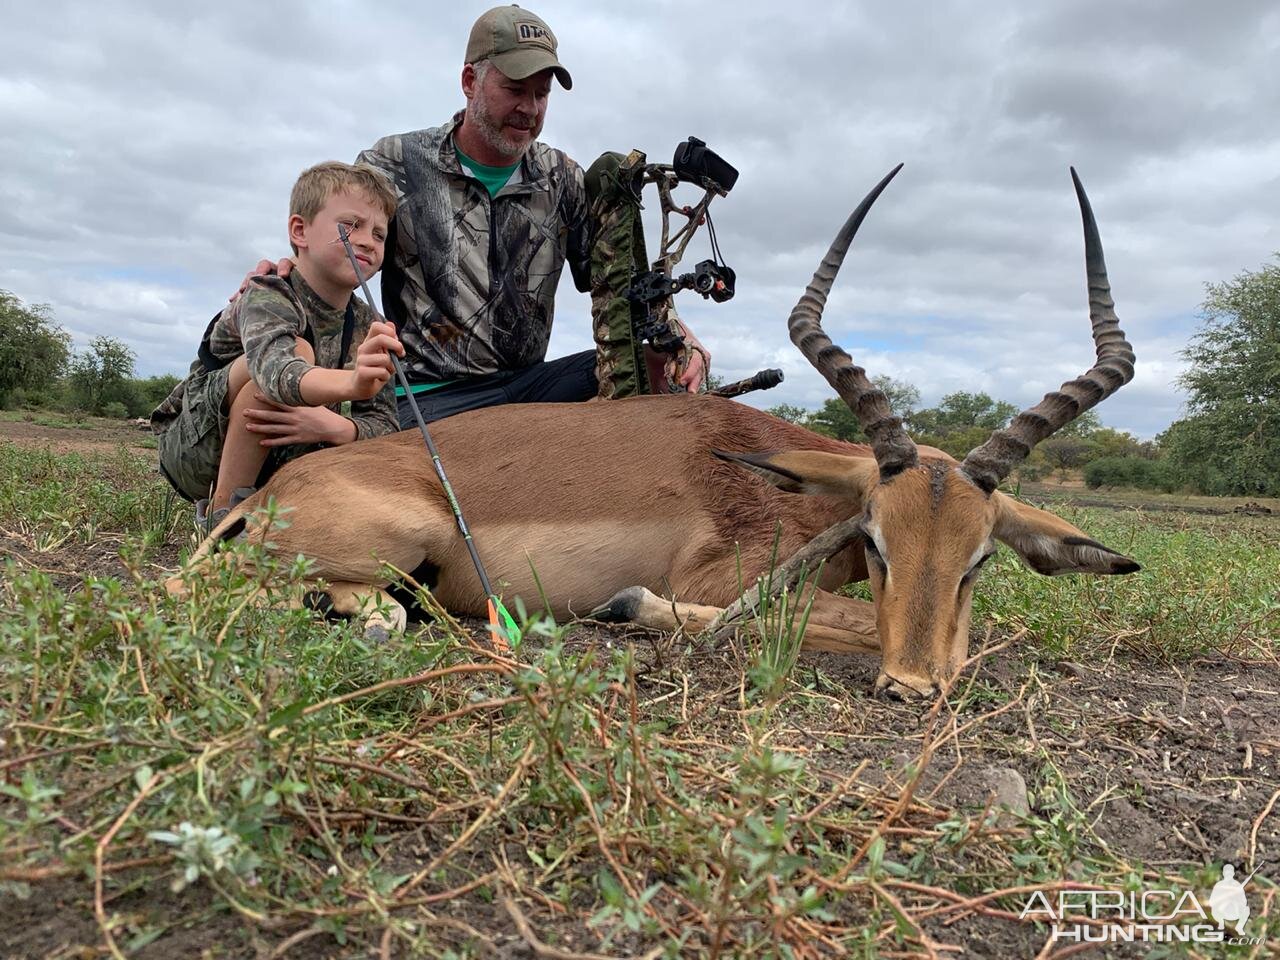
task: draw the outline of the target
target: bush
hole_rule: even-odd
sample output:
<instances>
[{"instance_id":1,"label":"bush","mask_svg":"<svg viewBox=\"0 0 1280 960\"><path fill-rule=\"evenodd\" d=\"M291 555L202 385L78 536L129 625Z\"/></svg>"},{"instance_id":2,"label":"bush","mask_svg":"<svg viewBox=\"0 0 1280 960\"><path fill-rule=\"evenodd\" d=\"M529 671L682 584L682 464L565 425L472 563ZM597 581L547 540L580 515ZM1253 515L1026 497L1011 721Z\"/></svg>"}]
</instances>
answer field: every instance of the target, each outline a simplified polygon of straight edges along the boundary
<instances>
[{"instance_id":1,"label":"bush","mask_svg":"<svg viewBox=\"0 0 1280 960\"><path fill-rule=\"evenodd\" d=\"M165 399L181 379L171 373L147 378L133 380L126 400L130 417L148 417L155 408Z\"/></svg>"},{"instance_id":2,"label":"bush","mask_svg":"<svg viewBox=\"0 0 1280 960\"><path fill-rule=\"evenodd\" d=\"M116 401L112 401L107 403L103 406L102 413L104 417L115 419L126 419L129 415L129 411L123 402Z\"/></svg>"},{"instance_id":3,"label":"bush","mask_svg":"<svg viewBox=\"0 0 1280 960\"><path fill-rule=\"evenodd\" d=\"M1084 478L1087 486L1094 489L1105 486L1126 486L1171 492L1178 487L1172 472L1164 461L1155 461L1133 456L1100 458L1089 463L1084 468Z\"/></svg>"},{"instance_id":4,"label":"bush","mask_svg":"<svg viewBox=\"0 0 1280 960\"><path fill-rule=\"evenodd\" d=\"M0 290L0 407L12 405L46 405L66 365L70 346L70 336L55 323L47 306L26 304L8 291Z\"/></svg>"}]
</instances>

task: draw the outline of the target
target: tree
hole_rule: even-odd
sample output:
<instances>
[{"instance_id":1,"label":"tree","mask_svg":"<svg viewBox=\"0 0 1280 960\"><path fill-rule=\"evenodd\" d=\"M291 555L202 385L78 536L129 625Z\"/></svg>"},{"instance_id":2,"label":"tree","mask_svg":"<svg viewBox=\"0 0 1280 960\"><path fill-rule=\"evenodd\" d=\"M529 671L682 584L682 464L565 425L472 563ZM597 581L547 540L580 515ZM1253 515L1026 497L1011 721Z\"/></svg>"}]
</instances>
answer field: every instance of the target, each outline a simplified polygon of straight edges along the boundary
<instances>
[{"instance_id":1,"label":"tree","mask_svg":"<svg viewBox=\"0 0 1280 960\"><path fill-rule=\"evenodd\" d=\"M1140 440L1130 433L1106 427L1102 427L1088 434L1088 439L1093 444L1094 450L1089 459L1099 459L1105 457L1141 457L1147 459L1155 459L1158 453L1155 443Z\"/></svg>"},{"instance_id":2,"label":"tree","mask_svg":"<svg viewBox=\"0 0 1280 960\"><path fill-rule=\"evenodd\" d=\"M789 404L782 404L766 409L767 413L792 424L804 425L811 415L810 411L805 408Z\"/></svg>"},{"instance_id":3,"label":"tree","mask_svg":"<svg viewBox=\"0 0 1280 960\"><path fill-rule=\"evenodd\" d=\"M1038 445L1037 449L1042 453L1049 464L1058 470L1061 477L1065 478L1068 471L1080 467L1093 458L1091 455L1096 449L1090 439L1078 435L1060 434L1047 438Z\"/></svg>"},{"instance_id":4,"label":"tree","mask_svg":"<svg viewBox=\"0 0 1280 960\"><path fill-rule=\"evenodd\" d=\"M1095 432L1103 428L1098 413L1094 410L1087 410L1055 432L1055 436L1060 437L1083 438L1092 438Z\"/></svg>"},{"instance_id":5,"label":"tree","mask_svg":"<svg viewBox=\"0 0 1280 960\"><path fill-rule=\"evenodd\" d=\"M1280 260L1255 272L1244 271L1228 283L1207 285L1207 297L1202 305L1203 325L1182 353L1190 366L1179 382L1189 393L1188 416L1174 423L1159 439L1175 478L1205 493L1280 496Z\"/></svg>"},{"instance_id":6,"label":"tree","mask_svg":"<svg viewBox=\"0 0 1280 960\"><path fill-rule=\"evenodd\" d=\"M18 397L49 397L52 388L62 377L70 349L71 337L52 320L48 305L28 305L8 291L0 289L0 408Z\"/></svg>"},{"instance_id":7,"label":"tree","mask_svg":"<svg viewBox=\"0 0 1280 960\"><path fill-rule=\"evenodd\" d=\"M832 398L825 401L823 407L809 416L806 426L820 433L848 442L865 443L867 439L856 416L842 399ZM905 421L909 419L915 406L920 400L919 390L909 382L896 380L890 376L880 375L872 378L872 383L885 394L894 413Z\"/></svg>"},{"instance_id":8,"label":"tree","mask_svg":"<svg viewBox=\"0 0 1280 960\"><path fill-rule=\"evenodd\" d=\"M100 336L91 340L88 351L76 355L71 362L68 378L71 404L76 408L97 414L102 414L109 404L119 404L127 410L133 405L135 388L133 379L135 356L131 348L115 338Z\"/></svg>"},{"instance_id":9,"label":"tree","mask_svg":"<svg viewBox=\"0 0 1280 960\"><path fill-rule=\"evenodd\" d=\"M1014 404L995 400L986 393L969 393L961 391L944 396L937 407L916 411L909 418L912 433L939 439L955 432L977 427L990 431L1006 425L1019 410Z\"/></svg>"}]
</instances>

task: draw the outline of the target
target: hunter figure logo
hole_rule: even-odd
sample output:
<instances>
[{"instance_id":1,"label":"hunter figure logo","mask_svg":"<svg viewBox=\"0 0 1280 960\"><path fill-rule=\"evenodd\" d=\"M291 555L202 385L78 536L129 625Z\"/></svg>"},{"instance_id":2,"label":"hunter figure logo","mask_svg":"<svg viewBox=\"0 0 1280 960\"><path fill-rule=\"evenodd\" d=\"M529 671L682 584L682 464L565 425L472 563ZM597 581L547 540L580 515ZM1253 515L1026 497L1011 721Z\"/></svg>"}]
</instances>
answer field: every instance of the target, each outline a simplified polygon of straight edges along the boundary
<instances>
[{"instance_id":1,"label":"hunter figure logo","mask_svg":"<svg viewBox=\"0 0 1280 960\"><path fill-rule=\"evenodd\" d=\"M1263 937L1246 935L1245 927L1251 913L1245 888L1256 873L1257 868L1241 881L1235 880L1235 866L1227 862L1221 869L1221 879L1215 883L1207 899L1202 901L1193 890L1161 889L1126 890L1070 889L1059 890L1053 899L1041 892L1032 893L1020 916L1052 924L1051 939L1095 943L1129 942L1261 944ZM1234 926L1234 934L1223 927L1229 924Z\"/></svg>"},{"instance_id":2,"label":"hunter figure logo","mask_svg":"<svg viewBox=\"0 0 1280 960\"><path fill-rule=\"evenodd\" d=\"M531 21L523 21L515 23L517 40L521 43L533 43L543 47L554 53L555 49L555 41L553 35L540 25Z\"/></svg>"},{"instance_id":3,"label":"hunter figure logo","mask_svg":"<svg viewBox=\"0 0 1280 960\"><path fill-rule=\"evenodd\" d=\"M1244 883L1234 880L1234 866L1228 862L1222 868L1222 879L1214 885L1209 898L1209 907L1214 920L1222 927L1228 921L1235 923L1237 934L1243 934L1245 925L1250 915L1250 910L1244 888L1257 870L1247 876Z\"/></svg>"}]
</instances>

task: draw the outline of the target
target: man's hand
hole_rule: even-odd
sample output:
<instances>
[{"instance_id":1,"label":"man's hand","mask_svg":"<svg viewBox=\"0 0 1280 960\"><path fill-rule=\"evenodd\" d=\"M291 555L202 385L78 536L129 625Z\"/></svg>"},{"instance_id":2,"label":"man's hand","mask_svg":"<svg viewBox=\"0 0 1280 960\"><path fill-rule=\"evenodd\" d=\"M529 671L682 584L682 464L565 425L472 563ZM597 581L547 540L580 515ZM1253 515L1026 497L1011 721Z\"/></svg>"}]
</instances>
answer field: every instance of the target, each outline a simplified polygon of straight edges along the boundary
<instances>
[{"instance_id":1,"label":"man's hand","mask_svg":"<svg viewBox=\"0 0 1280 960\"><path fill-rule=\"evenodd\" d=\"M248 288L253 278L257 276L276 275L286 279L296 264L291 258L285 258L275 263L266 259L259 261L255 269L246 275L238 290L228 298L230 302L235 302Z\"/></svg>"},{"instance_id":2,"label":"man's hand","mask_svg":"<svg viewBox=\"0 0 1280 960\"><path fill-rule=\"evenodd\" d=\"M687 368L678 381L680 386L685 388L688 393L697 393L706 375L706 367L702 349L691 348L691 356Z\"/></svg>"},{"instance_id":3,"label":"man's hand","mask_svg":"<svg viewBox=\"0 0 1280 960\"><path fill-rule=\"evenodd\" d=\"M319 443L340 444L354 441L356 433L355 423L325 407L279 405L260 393L255 393L254 398L257 406L245 410L246 428L250 433L261 436L260 445L266 447Z\"/></svg>"},{"instance_id":4,"label":"man's hand","mask_svg":"<svg viewBox=\"0 0 1280 960\"><path fill-rule=\"evenodd\" d=\"M387 351L393 351L397 356L404 357L404 348L397 337L394 325L386 321L372 323L368 333L358 349L354 368L351 373L351 399L372 399L394 374L394 367Z\"/></svg>"}]
</instances>

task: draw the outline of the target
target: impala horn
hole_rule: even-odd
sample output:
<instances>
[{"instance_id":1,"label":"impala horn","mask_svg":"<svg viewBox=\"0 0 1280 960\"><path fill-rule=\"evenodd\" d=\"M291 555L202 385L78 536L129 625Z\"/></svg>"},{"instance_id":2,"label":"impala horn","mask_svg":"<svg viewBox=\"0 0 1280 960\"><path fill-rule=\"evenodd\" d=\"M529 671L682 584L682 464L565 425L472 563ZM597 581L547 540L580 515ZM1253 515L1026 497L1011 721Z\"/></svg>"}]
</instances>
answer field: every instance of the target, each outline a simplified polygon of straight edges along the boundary
<instances>
[{"instance_id":1,"label":"impala horn","mask_svg":"<svg viewBox=\"0 0 1280 960\"><path fill-rule=\"evenodd\" d=\"M871 206L902 167L900 163L870 191L846 221L789 317L788 324L791 339L818 372L822 374L855 415L870 440L882 482L919 463L916 445L903 429L901 419L894 414L885 394L868 379L864 368L855 365L847 352L833 344L821 327L821 316L834 280L855 235Z\"/></svg>"},{"instance_id":2,"label":"impala horn","mask_svg":"<svg viewBox=\"0 0 1280 960\"><path fill-rule=\"evenodd\" d=\"M1073 167L1071 173L1082 214L1092 333L1096 349L1096 364L1082 376L1063 384L1059 391L1048 393L1039 404L1018 414L1007 427L994 431L989 440L969 453L959 469L984 492L991 493L1016 465L1028 457L1035 445L1109 396L1133 378L1135 355L1120 326L1114 310L1099 234L1089 201Z\"/></svg>"}]
</instances>

